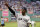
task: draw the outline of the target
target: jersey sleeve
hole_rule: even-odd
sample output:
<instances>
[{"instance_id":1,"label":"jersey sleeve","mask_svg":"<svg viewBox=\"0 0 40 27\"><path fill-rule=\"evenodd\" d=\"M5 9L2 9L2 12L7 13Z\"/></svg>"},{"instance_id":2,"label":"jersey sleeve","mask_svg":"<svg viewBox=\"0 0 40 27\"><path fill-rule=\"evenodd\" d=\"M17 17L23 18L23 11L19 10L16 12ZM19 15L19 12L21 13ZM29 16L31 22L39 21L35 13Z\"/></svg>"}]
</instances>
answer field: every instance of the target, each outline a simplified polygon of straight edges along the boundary
<instances>
[{"instance_id":1,"label":"jersey sleeve","mask_svg":"<svg viewBox=\"0 0 40 27\"><path fill-rule=\"evenodd\" d=\"M29 16L28 19L28 23L31 23L31 20Z\"/></svg>"},{"instance_id":2,"label":"jersey sleeve","mask_svg":"<svg viewBox=\"0 0 40 27\"><path fill-rule=\"evenodd\" d=\"M15 16L15 11L13 10L9 7L8 8L13 15Z\"/></svg>"},{"instance_id":3,"label":"jersey sleeve","mask_svg":"<svg viewBox=\"0 0 40 27\"><path fill-rule=\"evenodd\" d=\"M30 17L28 16L26 16L26 20L30 20Z\"/></svg>"}]
</instances>

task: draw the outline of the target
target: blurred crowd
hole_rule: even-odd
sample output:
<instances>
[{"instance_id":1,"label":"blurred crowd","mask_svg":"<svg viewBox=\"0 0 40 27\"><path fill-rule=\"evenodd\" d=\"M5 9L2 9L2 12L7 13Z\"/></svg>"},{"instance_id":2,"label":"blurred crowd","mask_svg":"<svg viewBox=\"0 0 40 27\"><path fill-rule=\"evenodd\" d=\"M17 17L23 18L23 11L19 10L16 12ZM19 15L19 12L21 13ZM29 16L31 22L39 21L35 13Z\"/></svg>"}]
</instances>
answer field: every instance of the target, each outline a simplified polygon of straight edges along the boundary
<instances>
[{"instance_id":1,"label":"blurred crowd","mask_svg":"<svg viewBox=\"0 0 40 27\"><path fill-rule=\"evenodd\" d=\"M36 10L40 9L40 1L33 2L29 3L25 1L26 2L22 1L9 1L11 2L7 1L6 1L13 10L14 8L17 9L22 9L22 7L26 7L28 9L36 9ZM0 7L5 9L7 7L4 5L5 1L1 1L0 3Z\"/></svg>"}]
</instances>

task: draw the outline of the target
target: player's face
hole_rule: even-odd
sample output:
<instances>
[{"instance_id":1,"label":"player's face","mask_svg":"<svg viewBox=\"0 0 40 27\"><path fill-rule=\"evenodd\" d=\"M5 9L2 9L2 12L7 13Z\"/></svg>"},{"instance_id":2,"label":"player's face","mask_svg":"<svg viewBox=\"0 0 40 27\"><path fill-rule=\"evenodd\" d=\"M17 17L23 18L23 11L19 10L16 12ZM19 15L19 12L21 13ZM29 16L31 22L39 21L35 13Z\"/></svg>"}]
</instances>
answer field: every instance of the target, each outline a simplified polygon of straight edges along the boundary
<instances>
[{"instance_id":1,"label":"player's face","mask_svg":"<svg viewBox=\"0 0 40 27\"><path fill-rule=\"evenodd\" d=\"M23 8L22 11L23 16L26 12Z\"/></svg>"}]
</instances>

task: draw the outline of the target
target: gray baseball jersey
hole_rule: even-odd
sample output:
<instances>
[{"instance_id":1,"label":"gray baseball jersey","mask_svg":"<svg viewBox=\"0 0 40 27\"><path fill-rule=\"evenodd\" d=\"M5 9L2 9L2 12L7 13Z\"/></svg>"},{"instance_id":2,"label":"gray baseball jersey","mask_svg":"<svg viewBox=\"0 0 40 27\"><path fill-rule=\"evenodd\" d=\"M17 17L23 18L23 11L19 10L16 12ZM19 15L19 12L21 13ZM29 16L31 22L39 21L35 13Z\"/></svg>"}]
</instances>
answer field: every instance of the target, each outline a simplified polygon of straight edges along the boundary
<instances>
[{"instance_id":1,"label":"gray baseball jersey","mask_svg":"<svg viewBox=\"0 0 40 27\"><path fill-rule=\"evenodd\" d=\"M27 23L30 21L30 17L27 15L24 16L18 13L16 16L17 17L17 21L18 27L27 27Z\"/></svg>"}]
</instances>

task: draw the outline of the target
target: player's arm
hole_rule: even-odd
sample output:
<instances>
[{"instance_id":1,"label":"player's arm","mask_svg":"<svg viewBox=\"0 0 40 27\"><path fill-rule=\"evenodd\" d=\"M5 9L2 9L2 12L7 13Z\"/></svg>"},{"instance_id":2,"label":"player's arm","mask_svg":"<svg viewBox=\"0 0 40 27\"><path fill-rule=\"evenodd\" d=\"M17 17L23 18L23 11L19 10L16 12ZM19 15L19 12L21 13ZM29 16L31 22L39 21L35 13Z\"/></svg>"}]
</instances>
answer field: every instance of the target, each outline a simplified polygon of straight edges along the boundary
<instances>
[{"instance_id":1,"label":"player's arm","mask_svg":"<svg viewBox=\"0 0 40 27\"><path fill-rule=\"evenodd\" d=\"M9 5L6 3L4 4L7 6L11 13L13 13L14 17L15 15L15 11L11 9Z\"/></svg>"}]
</instances>

